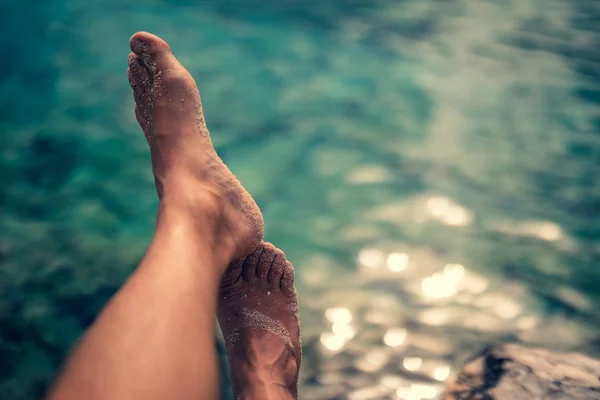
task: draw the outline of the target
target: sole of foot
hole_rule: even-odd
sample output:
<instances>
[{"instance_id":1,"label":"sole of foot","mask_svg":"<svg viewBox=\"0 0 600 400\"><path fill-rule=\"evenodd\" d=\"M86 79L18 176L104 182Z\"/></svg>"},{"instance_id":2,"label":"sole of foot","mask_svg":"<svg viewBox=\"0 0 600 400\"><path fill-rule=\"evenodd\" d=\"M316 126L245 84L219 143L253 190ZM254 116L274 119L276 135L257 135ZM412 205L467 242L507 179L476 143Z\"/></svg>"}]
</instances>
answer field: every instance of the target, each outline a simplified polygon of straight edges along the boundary
<instances>
[{"instance_id":1,"label":"sole of foot","mask_svg":"<svg viewBox=\"0 0 600 400\"><path fill-rule=\"evenodd\" d=\"M215 246L221 246L222 252L228 253L225 265L250 253L259 245L263 236L263 217L255 201L219 158L212 144L205 120L198 88L190 73L178 62L167 43L157 36L146 32L138 32L130 38L131 53L128 58L128 78L133 91L136 117L150 146L153 171L161 203L187 209L193 214L200 214L214 224L213 229L219 236L214 238Z\"/></svg>"},{"instance_id":2,"label":"sole of foot","mask_svg":"<svg viewBox=\"0 0 600 400\"><path fill-rule=\"evenodd\" d=\"M294 284L294 269L290 262L286 260L284 253L269 243L261 243L255 251L242 260L236 261L229 266L223 277L219 294L218 311L218 319L226 342L230 364L235 398L269 400L296 399L298 395L298 376L301 359L301 346L297 296Z\"/></svg>"}]
</instances>

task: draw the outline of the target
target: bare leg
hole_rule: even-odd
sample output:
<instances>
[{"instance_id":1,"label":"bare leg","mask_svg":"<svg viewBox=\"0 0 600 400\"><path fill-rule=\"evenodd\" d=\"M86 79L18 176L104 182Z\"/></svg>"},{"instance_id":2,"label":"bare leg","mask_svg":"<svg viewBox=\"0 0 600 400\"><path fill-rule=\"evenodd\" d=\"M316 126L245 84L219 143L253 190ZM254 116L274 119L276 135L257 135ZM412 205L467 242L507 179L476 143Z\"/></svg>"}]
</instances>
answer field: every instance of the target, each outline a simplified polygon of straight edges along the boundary
<instances>
[{"instance_id":1,"label":"bare leg","mask_svg":"<svg viewBox=\"0 0 600 400\"><path fill-rule=\"evenodd\" d=\"M301 359L301 350L297 295L294 286L294 269L286 259L284 253L269 243L263 243L252 253L243 260L232 263L224 274L219 294L218 311L219 322L226 342L232 378L234 396L236 400L290 400L298 398L298 375Z\"/></svg>"},{"instance_id":2,"label":"bare leg","mask_svg":"<svg viewBox=\"0 0 600 400\"><path fill-rule=\"evenodd\" d=\"M255 203L214 152L204 121L198 91L192 78L173 56L168 45L158 37L145 33L138 33L132 37L128 76L133 89L136 103L136 115L150 144L154 175L161 200L154 237L144 259L131 277L109 303L81 340L49 395L49 399L71 400L172 399L215 399L219 396L214 342L214 320L219 283L226 266L233 260L244 256L257 247L262 238L263 219Z\"/></svg>"}]
</instances>

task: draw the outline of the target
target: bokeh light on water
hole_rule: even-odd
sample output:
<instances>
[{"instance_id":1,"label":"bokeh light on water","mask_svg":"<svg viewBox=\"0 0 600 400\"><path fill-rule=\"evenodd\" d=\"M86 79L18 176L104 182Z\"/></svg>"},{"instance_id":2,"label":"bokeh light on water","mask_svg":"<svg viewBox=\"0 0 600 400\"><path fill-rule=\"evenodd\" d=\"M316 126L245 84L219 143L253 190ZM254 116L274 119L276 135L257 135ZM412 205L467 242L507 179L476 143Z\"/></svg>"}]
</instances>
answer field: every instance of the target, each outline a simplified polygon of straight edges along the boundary
<instances>
[{"instance_id":1,"label":"bokeh light on water","mask_svg":"<svg viewBox=\"0 0 600 400\"><path fill-rule=\"evenodd\" d=\"M235 1L145 0L132 5L115 0L88 2L66 0L19 2L0 0L0 44L5 60L0 68L1 213L0 224L0 396L17 400L38 398L71 344L138 261L151 235L156 202L146 145L136 124L125 76L128 37L138 29L162 34L199 83L213 140L220 155L252 193L265 213L267 239L284 250L297 269L304 338L302 399L435 399L466 357L492 341L519 341L554 349L599 354L600 214L600 99L600 4L594 0L481 0Z\"/></svg>"}]
</instances>

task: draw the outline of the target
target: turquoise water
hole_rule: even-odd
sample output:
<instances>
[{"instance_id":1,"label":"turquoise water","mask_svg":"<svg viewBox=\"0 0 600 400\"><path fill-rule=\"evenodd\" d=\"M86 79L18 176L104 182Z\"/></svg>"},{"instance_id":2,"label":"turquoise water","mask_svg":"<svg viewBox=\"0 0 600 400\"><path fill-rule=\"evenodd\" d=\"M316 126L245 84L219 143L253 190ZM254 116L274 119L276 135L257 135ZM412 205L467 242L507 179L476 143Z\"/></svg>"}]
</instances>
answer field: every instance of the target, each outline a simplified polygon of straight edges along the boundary
<instances>
[{"instance_id":1,"label":"turquoise water","mask_svg":"<svg viewBox=\"0 0 600 400\"><path fill-rule=\"evenodd\" d=\"M125 75L129 36L139 29L162 35L199 83L209 127L219 154L253 194L265 214L267 239L284 250L297 269L304 337L303 399L413 399L433 397L467 357L485 344L499 340L600 355L600 266L600 2L589 0L470 0L238 1L146 0L138 2L53 0L19 2L0 0L0 171L0 399L34 399L42 393L70 346L137 263L150 239L157 204L146 144L133 115L133 103Z\"/></svg>"}]
</instances>

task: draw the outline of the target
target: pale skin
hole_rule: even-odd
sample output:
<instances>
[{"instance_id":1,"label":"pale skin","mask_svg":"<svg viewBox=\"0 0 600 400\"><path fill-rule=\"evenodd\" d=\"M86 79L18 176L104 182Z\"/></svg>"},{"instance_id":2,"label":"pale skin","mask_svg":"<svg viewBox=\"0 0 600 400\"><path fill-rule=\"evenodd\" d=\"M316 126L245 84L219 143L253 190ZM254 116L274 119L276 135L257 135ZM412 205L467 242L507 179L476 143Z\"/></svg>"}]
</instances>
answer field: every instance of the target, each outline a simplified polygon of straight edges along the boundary
<instances>
[{"instance_id":1,"label":"pale skin","mask_svg":"<svg viewBox=\"0 0 600 400\"><path fill-rule=\"evenodd\" d=\"M47 396L48 400L217 399L219 395L216 354L214 347L214 318L223 293L251 291L257 299L259 289L275 295L281 305L276 309L263 309L257 304L230 299L218 307L221 324L228 320L226 331L232 329L230 314L241 308L256 311L280 326L287 336L256 328L252 321L240 322L239 331L244 347L229 345L234 392L237 399L296 399L300 349L298 321L289 315L297 306L292 267L273 246L262 244L263 224L262 216L254 201L216 155L205 124L199 95L194 80L175 58L166 42L152 34L140 32L131 37L128 76L134 95L136 116L150 145L153 170L160 202L153 239L142 261L128 280L110 301L76 346ZM258 265L265 272L258 285L235 278L243 263L245 271L255 271ZM250 358L245 346L249 349L263 349ZM258 250L266 255L259 261L256 256ZM249 362L256 368L248 371Z\"/></svg>"}]
</instances>

